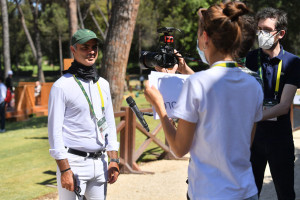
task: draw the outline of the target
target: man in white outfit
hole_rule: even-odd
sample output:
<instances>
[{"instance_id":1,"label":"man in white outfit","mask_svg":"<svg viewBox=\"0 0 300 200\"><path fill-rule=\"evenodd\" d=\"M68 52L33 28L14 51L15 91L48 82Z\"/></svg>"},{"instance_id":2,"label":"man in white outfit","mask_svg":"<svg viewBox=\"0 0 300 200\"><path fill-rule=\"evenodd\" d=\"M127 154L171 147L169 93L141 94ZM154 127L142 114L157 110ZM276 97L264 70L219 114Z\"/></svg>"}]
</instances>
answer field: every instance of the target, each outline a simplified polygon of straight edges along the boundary
<instances>
[{"instance_id":1,"label":"man in white outfit","mask_svg":"<svg viewBox=\"0 0 300 200\"><path fill-rule=\"evenodd\" d=\"M69 69L63 72L65 74L55 82L51 89L48 108L48 129L50 148L50 154L56 161L58 166L57 173L57 180L59 196L60 200L66 200L79 199L83 198L96 200L105 199L106 195L107 182L112 184L117 180L119 173L119 165L118 152L119 144L117 141L114 114L109 87L109 83L104 79L98 76L95 67L95 62L98 56L98 39L95 33L86 29L80 29L72 37L72 45L70 48L74 56L74 61ZM108 165L108 154L110 161Z\"/></svg>"},{"instance_id":2,"label":"man in white outfit","mask_svg":"<svg viewBox=\"0 0 300 200\"><path fill-rule=\"evenodd\" d=\"M6 104L5 100L7 92L7 88L3 82L3 78L1 76L0 78L0 133L6 132L5 131L5 112Z\"/></svg>"}]
</instances>

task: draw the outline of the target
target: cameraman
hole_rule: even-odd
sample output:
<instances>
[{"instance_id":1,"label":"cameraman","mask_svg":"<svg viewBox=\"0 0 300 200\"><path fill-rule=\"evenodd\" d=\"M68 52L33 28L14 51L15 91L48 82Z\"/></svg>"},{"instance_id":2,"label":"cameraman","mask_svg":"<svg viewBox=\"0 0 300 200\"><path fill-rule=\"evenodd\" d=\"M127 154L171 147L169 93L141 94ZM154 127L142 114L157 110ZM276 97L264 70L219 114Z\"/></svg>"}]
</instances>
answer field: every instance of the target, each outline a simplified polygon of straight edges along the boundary
<instances>
[{"instance_id":1,"label":"cameraman","mask_svg":"<svg viewBox=\"0 0 300 200\"><path fill-rule=\"evenodd\" d=\"M249 69L245 66L246 58L248 52L253 45L255 41L257 28L254 17L253 17L249 15L244 15L240 17L243 22L242 31L242 39L241 43L239 47L234 54L235 59L238 63L241 70L246 73L254 77L260 84L263 88L263 82L260 76L255 72ZM157 66L155 67L156 71L168 73L174 73L178 72L182 74L185 74L190 75L195 73L187 64L181 54L176 51L178 50L174 50L174 53L177 57L179 61L180 62L173 67L174 68L168 69ZM199 49L197 43L197 50L200 57Z\"/></svg>"},{"instance_id":2,"label":"cameraman","mask_svg":"<svg viewBox=\"0 0 300 200\"><path fill-rule=\"evenodd\" d=\"M257 199L257 192L250 162L250 151L251 137L255 129L254 123L262 118L262 104L263 94L260 85L251 77L240 70L234 59L235 52L239 47L242 38L241 29L243 22L240 17L248 12L248 8L241 2L231 2L224 4L214 5L206 10L199 9L198 45L202 60L210 64L210 69L196 73L188 78L185 83L178 101L175 107L174 114L179 119L177 131L168 119L161 94L155 87L146 86L145 93L146 98L155 108L160 117L166 137L174 153L181 157L190 151L191 159L188 172L189 179L188 196L192 199L240 199Z\"/></svg>"}]
</instances>

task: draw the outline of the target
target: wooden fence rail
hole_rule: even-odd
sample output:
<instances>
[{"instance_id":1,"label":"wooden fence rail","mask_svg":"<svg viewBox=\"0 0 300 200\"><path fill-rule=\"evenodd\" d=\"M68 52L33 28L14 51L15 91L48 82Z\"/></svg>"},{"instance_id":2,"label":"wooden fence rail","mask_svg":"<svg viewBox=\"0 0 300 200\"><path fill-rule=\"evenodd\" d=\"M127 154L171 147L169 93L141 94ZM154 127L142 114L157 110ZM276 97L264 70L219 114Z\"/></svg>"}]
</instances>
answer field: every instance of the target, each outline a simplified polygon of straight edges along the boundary
<instances>
[{"instance_id":1,"label":"wooden fence rail","mask_svg":"<svg viewBox=\"0 0 300 200\"><path fill-rule=\"evenodd\" d=\"M47 116L48 114L48 101L51 88L53 84L53 82L47 83L42 83L41 86L41 92L39 98L39 104L37 105L35 100L34 93L35 82L19 82L18 86L15 88L14 95L14 107L9 110L7 110L6 114L6 118L13 118L17 120L18 121L26 119L30 116L28 115L34 114L37 116Z\"/></svg>"},{"instance_id":2,"label":"wooden fence rail","mask_svg":"<svg viewBox=\"0 0 300 200\"><path fill-rule=\"evenodd\" d=\"M120 151L121 173L148 173L150 172L145 172L140 169L137 163L137 161L142 154L150 143L153 142L157 144L161 148L165 151L163 154L168 156L169 159L175 158L174 154L171 152L170 147L156 137L158 133L162 128L161 123L150 133L145 130L140 124L136 122L136 117L133 111L128 107L122 107L120 112L115 112L115 118L120 117L120 121L117 125L117 133L120 134ZM147 138L139 148L135 151L135 143L136 129L140 130L142 134L144 134ZM150 112L153 110L150 108L146 109L141 109L141 112Z\"/></svg>"}]
</instances>

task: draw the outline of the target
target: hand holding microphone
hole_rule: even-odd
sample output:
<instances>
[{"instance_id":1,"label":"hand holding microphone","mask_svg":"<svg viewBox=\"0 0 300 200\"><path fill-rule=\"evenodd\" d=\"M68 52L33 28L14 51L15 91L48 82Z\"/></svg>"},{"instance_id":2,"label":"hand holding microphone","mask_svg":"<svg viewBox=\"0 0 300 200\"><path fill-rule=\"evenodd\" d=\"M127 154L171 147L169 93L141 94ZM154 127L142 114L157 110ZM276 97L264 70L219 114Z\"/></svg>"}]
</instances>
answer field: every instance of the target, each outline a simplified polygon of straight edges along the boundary
<instances>
[{"instance_id":1,"label":"hand holding microphone","mask_svg":"<svg viewBox=\"0 0 300 200\"><path fill-rule=\"evenodd\" d=\"M130 95L127 99L126 97L126 101L129 106L135 114L138 119L143 127L146 129L144 130L147 130L148 133L150 130L147 123L144 118L143 115L143 114L139 109L136 104L134 100Z\"/></svg>"}]
</instances>

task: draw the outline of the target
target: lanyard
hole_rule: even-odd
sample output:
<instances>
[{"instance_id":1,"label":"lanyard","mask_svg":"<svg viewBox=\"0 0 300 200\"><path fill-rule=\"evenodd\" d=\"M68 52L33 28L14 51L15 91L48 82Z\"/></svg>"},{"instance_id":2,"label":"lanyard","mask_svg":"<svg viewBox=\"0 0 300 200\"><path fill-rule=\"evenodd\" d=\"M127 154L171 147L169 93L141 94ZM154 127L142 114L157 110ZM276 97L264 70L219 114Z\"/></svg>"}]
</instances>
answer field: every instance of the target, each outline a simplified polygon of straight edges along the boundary
<instances>
[{"instance_id":1,"label":"lanyard","mask_svg":"<svg viewBox=\"0 0 300 200\"><path fill-rule=\"evenodd\" d=\"M274 94L275 99L276 101L277 97L279 89L280 77L282 69L282 61L281 59L278 65L277 73L276 82ZM258 72L262 80L263 80L263 76L261 63L260 54L260 50L258 50L258 65L259 67ZM283 53L284 55L284 51L283 49Z\"/></svg>"},{"instance_id":2,"label":"lanyard","mask_svg":"<svg viewBox=\"0 0 300 200\"><path fill-rule=\"evenodd\" d=\"M90 109L95 117L97 118L93 108L93 106L86 92L81 83L75 76L74 74L73 76L74 78L76 82L77 82L83 93L88 102ZM102 112L104 115L104 102L103 97L99 83L97 81L98 90L100 95L102 107Z\"/></svg>"},{"instance_id":3,"label":"lanyard","mask_svg":"<svg viewBox=\"0 0 300 200\"><path fill-rule=\"evenodd\" d=\"M234 62L229 62L231 63L219 63L215 65L214 64L211 68L218 66L221 67L231 68L238 67L238 63Z\"/></svg>"}]
</instances>

